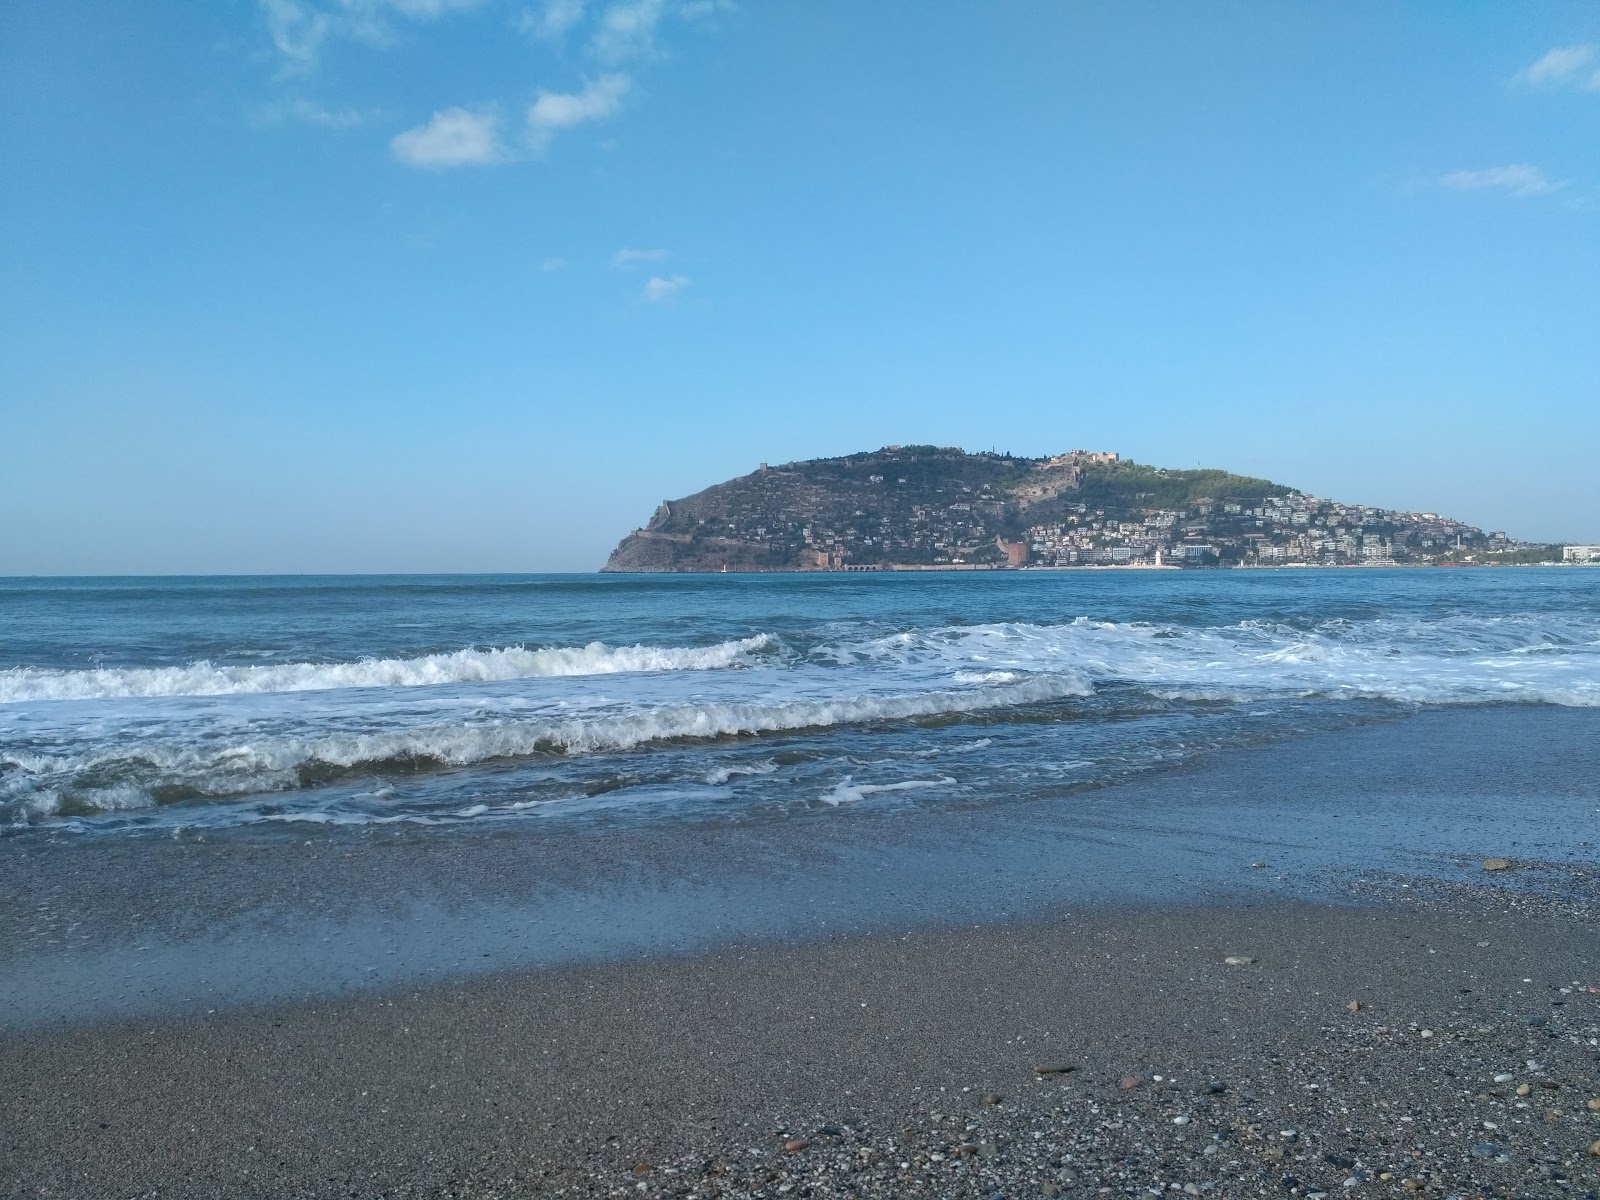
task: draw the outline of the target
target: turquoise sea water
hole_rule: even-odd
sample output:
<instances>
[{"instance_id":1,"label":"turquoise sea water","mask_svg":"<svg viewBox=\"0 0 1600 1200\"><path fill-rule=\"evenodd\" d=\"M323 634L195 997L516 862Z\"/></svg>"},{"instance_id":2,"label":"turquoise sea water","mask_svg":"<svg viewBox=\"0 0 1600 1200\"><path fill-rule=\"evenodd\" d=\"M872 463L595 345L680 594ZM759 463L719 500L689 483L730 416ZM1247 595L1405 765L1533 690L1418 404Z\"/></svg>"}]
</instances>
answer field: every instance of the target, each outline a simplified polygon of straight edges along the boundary
<instances>
[{"instance_id":1,"label":"turquoise sea water","mask_svg":"<svg viewBox=\"0 0 1600 1200\"><path fill-rule=\"evenodd\" d=\"M0 580L0 828L12 835L194 831L307 823L428 827L570 819L602 822L763 820L844 806L969 805L1060 794L1267 740L1444 705L1600 705L1600 570L1536 568L736 576L491 576Z\"/></svg>"}]
</instances>

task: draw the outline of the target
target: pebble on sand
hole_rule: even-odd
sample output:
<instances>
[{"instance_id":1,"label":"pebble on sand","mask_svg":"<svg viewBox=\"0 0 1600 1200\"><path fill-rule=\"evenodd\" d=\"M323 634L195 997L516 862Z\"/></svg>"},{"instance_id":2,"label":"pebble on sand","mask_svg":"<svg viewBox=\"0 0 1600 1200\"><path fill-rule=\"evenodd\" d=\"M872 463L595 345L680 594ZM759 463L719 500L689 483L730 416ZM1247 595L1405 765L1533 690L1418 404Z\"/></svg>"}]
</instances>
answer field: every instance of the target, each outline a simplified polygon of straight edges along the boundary
<instances>
[{"instance_id":1,"label":"pebble on sand","mask_svg":"<svg viewBox=\"0 0 1600 1200\"><path fill-rule=\"evenodd\" d=\"M797 1138L785 1142L783 1148L785 1152L791 1153L795 1153L806 1149L808 1144L806 1140Z\"/></svg>"},{"instance_id":2,"label":"pebble on sand","mask_svg":"<svg viewBox=\"0 0 1600 1200\"><path fill-rule=\"evenodd\" d=\"M1224 960L1225 965L1236 966L1248 965L1252 964L1256 961L1253 957L1240 955L1229 955Z\"/></svg>"},{"instance_id":3,"label":"pebble on sand","mask_svg":"<svg viewBox=\"0 0 1600 1200\"><path fill-rule=\"evenodd\" d=\"M1353 1014L1362 1010L1362 1003L1357 999L1352 999L1346 1006L1347 1011Z\"/></svg>"},{"instance_id":4,"label":"pebble on sand","mask_svg":"<svg viewBox=\"0 0 1600 1200\"><path fill-rule=\"evenodd\" d=\"M1600 1097L1590 1098L1586 1103L1587 1111L1600 1113Z\"/></svg>"},{"instance_id":5,"label":"pebble on sand","mask_svg":"<svg viewBox=\"0 0 1600 1200\"><path fill-rule=\"evenodd\" d=\"M1498 857L1485 858L1482 862L1482 869L1486 871L1502 871L1510 869L1512 865L1509 859Z\"/></svg>"}]
</instances>

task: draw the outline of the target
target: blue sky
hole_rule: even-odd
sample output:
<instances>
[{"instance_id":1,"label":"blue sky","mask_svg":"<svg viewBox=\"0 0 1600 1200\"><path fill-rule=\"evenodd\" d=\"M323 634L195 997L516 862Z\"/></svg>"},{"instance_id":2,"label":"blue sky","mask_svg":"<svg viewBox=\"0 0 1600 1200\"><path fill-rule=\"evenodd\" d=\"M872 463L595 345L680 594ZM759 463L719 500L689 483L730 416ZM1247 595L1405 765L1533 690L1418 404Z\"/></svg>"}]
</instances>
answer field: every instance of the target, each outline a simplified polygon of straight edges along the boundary
<instances>
[{"instance_id":1,"label":"blue sky","mask_svg":"<svg viewBox=\"0 0 1600 1200\"><path fill-rule=\"evenodd\" d=\"M1162 466L1227 466L1345 500L1445 512L1526 538L1600 538L1600 5L1009 3L654 0L242 0L209 4L11 0L0 14L0 273L1 573L589 570L660 501L772 462L916 441L1037 454L1102 447Z\"/></svg>"}]
</instances>

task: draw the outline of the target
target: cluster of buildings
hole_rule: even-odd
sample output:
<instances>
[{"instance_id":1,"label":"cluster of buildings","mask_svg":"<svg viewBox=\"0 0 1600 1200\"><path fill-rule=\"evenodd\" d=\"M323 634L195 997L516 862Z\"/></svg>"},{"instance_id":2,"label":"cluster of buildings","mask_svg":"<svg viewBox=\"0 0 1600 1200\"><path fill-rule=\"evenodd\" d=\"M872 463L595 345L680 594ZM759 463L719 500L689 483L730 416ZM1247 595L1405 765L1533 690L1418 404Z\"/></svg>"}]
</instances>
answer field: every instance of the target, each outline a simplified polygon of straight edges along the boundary
<instances>
[{"instance_id":1,"label":"cluster of buildings","mask_svg":"<svg viewBox=\"0 0 1600 1200\"><path fill-rule=\"evenodd\" d=\"M1122 463L1114 452L1074 451L1048 459L1019 459L995 453L967 454L956 448L891 446L871 454L771 467L662 507L634 540L671 547L672 569L754 569L849 570L1006 567L1338 566L1481 561L1528 561L1531 548L1436 513L1403 512L1328 500L1221 473L1166 472ZM1212 474L1223 487L1255 484L1277 494L1195 496L1196 477ZM1565 561L1600 563L1600 546L1567 546Z\"/></svg>"},{"instance_id":2,"label":"cluster of buildings","mask_svg":"<svg viewBox=\"0 0 1600 1200\"><path fill-rule=\"evenodd\" d=\"M1456 555L1465 550L1487 551L1511 546L1504 532L1488 533L1434 513L1408 513L1339 503L1297 493L1257 499L1198 500L1184 509L1146 509L1116 514L1080 503L1060 521L1033 526L1026 531L1027 563L1051 566L1086 565L1162 566L1201 565L1347 565L1431 561Z\"/></svg>"}]
</instances>

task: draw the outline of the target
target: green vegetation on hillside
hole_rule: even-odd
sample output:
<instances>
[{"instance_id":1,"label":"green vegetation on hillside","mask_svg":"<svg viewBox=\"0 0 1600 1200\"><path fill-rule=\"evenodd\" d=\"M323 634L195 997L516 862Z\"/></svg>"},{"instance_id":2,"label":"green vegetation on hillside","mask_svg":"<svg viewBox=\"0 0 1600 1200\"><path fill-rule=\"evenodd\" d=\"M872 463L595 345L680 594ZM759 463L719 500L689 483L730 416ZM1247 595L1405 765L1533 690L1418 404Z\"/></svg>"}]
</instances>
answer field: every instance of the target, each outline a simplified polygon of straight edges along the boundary
<instances>
[{"instance_id":1,"label":"green vegetation on hillside","mask_svg":"<svg viewBox=\"0 0 1600 1200\"><path fill-rule=\"evenodd\" d=\"M1202 498L1220 499L1242 497L1253 498L1288 495L1293 489L1262 479L1237 475L1218 469L1173 470L1151 467L1129 461L1091 465L1085 467L1081 488L1075 494L1074 499L1098 507L1124 509L1182 509Z\"/></svg>"},{"instance_id":2,"label":"green vegetation on hillside","mask_svg":"<svg viewBox=\"0 0 1600 1200\"><path fill-rule=\"evenodd\" d=\"M1480 548L1451 549L1440 556L1442 561L1455 561L1499 564L1504 565L1536 565L1544 563L1560 563L1563 556L1563 546L1559 544L1533 544L1498 550L1487 550Z\"/></svg>"}]
</instances>

